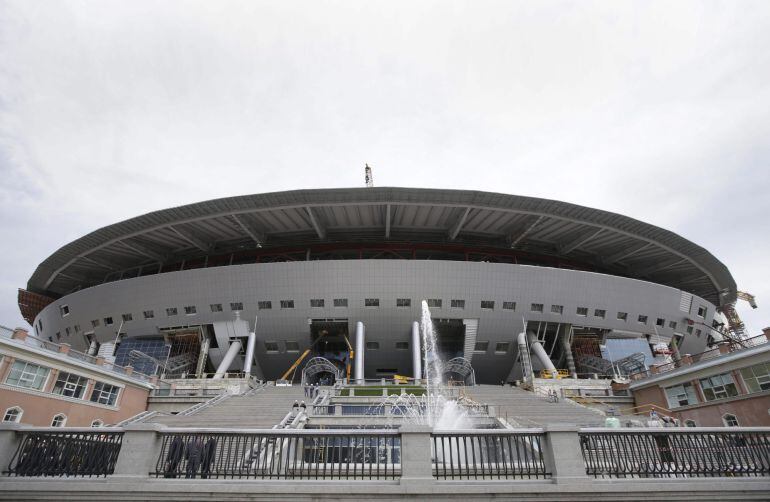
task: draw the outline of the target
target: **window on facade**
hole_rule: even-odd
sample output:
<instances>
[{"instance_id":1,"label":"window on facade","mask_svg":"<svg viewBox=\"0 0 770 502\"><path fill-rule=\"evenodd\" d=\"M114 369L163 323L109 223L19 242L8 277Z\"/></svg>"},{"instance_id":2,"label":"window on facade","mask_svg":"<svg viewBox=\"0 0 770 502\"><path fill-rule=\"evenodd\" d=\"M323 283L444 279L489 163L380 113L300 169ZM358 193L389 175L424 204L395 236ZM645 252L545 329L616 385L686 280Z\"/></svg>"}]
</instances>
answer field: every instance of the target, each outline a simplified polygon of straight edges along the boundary
<instances>
[{"instance_id":1,"label":"window on facade","mask_svg":"<svg viewBox=\"0 0 770 502\"><path fill-rule=\"evenodd\" d=\"M80 325L75 325L74 328L73 327L75 333L79 333L81 330Z\"/></svg>"},{"instance_id":2,"label":"window on facade","mask_svg":"<svg viewBox=\"0 0 770 502\"><path fill-rule=\"evenodd\" d=\"M60 311L61 317L65 317L66 316L70 313L68 305L62 305L59 307Z\"/></svg>"},{"instance_id":3,"label":"window on facade","mask_svg":"<svg viewBox=\"0 0 770 502\"><path fill-rule=\"evenodd\" d=\"M410 307L411 305L411 299L409 298L397 298L396 302L396 306L399 307Z\"/></svg>"},{"instance_id":4,"label":"window on facade","mask_svg":"<svg viewBox=\"0 0 770 502\"><path fill-rule=\"evenodd\" d=\"M222 304L210 304L210 309L212 313L223 312L223 308Z\"/></svg>"},{"instance_id":5,"label":"window on facade","mask_svg":"<svg viewBox=\"0 0 770 502\"><path fill-rule=\"evenodd\" d=\"M66 423L67 418L66 415L62 414L58 414L53 417L51 424L51 427L63 427Z\"/></svg>"},{"instance_id":6,"label":"window on facade","mask_svg":"<svg viewBox=\"0 0 770 502\"><path fill-rule=\"evenodd\" d=\"M89 401L110 406L114 406L116 402L119 391L119 387L101 382L96 382Z\"/></svg>"},{"instance_id":7,"label":"window on facade","mask_svg":"<svg viewBox=\"0 0 770 502\"><path fill-rule=\"evenodd\" d=\"M375 298L366 298L364 302L364 306L367 307L379 307L379 299Z\"/></svg>"},{"instance_id":8,"label":"window on facade","mask_svg":"<svg viewBox=\"0 0 770 502\"><path fill-rule=\"evenodd\" d=\"M299 343L296 341L285 341L285 348L286 352L299 352Z\"/></svg>"},{"instance_id":9,"label":"window on facade","mask_svg":"<svg viewBox=\"0 0 770 502\"><path fill-rule=\"evenodd\" d=\"M93 421L92 420L91 427L93 428L103 427L104 423L101 419L97 419Z\"/></svg>"},{"instance_id":10,"label":"window on facade","mask_svg":"<svg viewBox=\"0 0 770 502\"><path fill-rule=\"evenodd\" d=\"M60 342L61 334L61 333L56 331L55 336L58 342L59 340Z\"/></svg>"},{"instance_id":11,"label":"window on facade","mask_svg":"<svg viewBox=\"0 0 770 502\"><path fill-rule=\"evenodd\" d=\"M493 310L495 302L491 300L482 300L480 304L481 309L484 309Z\"/></svg>"},{"instance_id":12,"label":"window on facade","mask_svg":"<svg viewBox=\"0 0 770 502\"><path fill-rule=\"evenodd\" d=\"M84 394L87 383L87 378L65 372L60 372L52 390L52 393L68 397L82 399Z\"/></svg>"},{"instance_id":13,"label":"window on facade","mask_svg":"<svg viewBox=\"0 0 770 502\"><path fill-rule=\"evenodd\" d=\"M691 384L687 383L684 384L666 388L665 392L668 402L670 408L674 408L698 403L697 395L694 388Z\"/></svg>"},{"instance_id":14,"label":"window on facade","mask_svg":"<svg viewBox=\"0 0 770 502\"><path fill-rule=\"evenodd\" d=\"M664 327L665 325L665 319L661 318L657 318L656 321L656 326L660 327Z\"/></svg>"},{"instance_id":15,"label":"window on facade","mask_svg":"<svg viewBox=\"0 0 770 502\"><path fill-rule=\"evenodd\" d=\"M722 420L725 426L730 427L737 427L740 425L736 416L732 414L726 414L722 416Z\"/></svg>"},{"instance_id":16,"label":"window on facade","mask_svg":"<svg viewBox=\"0 0 770 502\"><path fill-rule=\"evenodd\" d=\"M717 375L711 377L700 379L700 384L706 401L708 401L730 397L738 395L738 391L732 376L728 373Z\"/></svg>"},{"instance_id":17,"label":"window on facade","mask_svg":"<svg viewBox=\"0 0 770 502\"><path fill-rule=\"evenodd\" d=\"M702 333L703 332L699 329L696 329L695 333L696 337L700 337Z\"/></svg>"},{"instance_id":18,"label":"window on facade","mask_svg":"<svg viewBox=\"0 0 770 502\"><path fill-rule=\"evenodd\" d=\"M563 314L563 306L561 305L551 305L551 310L550 308L551 313L558 314L560 315Z\"/></svg>"},{"instance_id":19,"label":"window on facade","mask_svg":"<svg viewBox=\"0 0 770 502\"><path fill-rule=\"evenodd\" d=\"M687 326L686 331L688 334L692 334L694 330L693 326Z\"/></svg>"},{"instance_id":20,"label":"window on facade","mask_svg":"<svg viewBox=\"0 0 770 502\"><path fill-rule=\"evenodd\" d=\"M465 307L465 300L461 299L452 299L450 303L451 308L460 309L464 309Z\"/></svg>"},{"instance_id":21,"label":"window on facade","mask_svg":"<svg viewBox=\"0 0 770 502\"><path fill-rule=\"evenodd\" d=\"M92 329L100 326L100 320L98 319L93 319L95 320L91 320Z\"/></svg>"},{"instance_id":22,"label":"window on facade","mask_svg":"<svg viewBox=\"0 0 770 502\"><path fill-rule=\"evenodd\" d=\"M323 308L325 303L323 299L312 299L311 298L310 303L311 308Z\"/></svg>"},{"instance_id":23,"label":"window on facade","mask_svg":"<svg viewBox=\"0 0 770 502\"><path fill-rule=\"evenodd\" d=\"M495 348L495 353L498 354L504 354L508 352L510 346L510 342L497 342Z\"/></svg>"},{"instance_id":24,"label":"window on facade","mask_svg":"<svg viewBox=\"0 0 770 502\"><path fill-rule=\"evenodd\" d=\"M43 325L42 320L39 319L37 324L38 326L39 331L41 331L41 333L43 329Z\"/></svg>"},{"instance_id":25,"label":"window on facade","mask_svg":"<svg viewBox=\"0 0 770 502\"><path fill-rule=\"evenodd\" d=\"M629 315L625 312L618 312L617 315L617 320L626 321L627 321L627 316Z\"/></svg>"},{"instance_id":26,"label":"window on facade","mask_svg":"<svg viewBox=\"0 0 770 502\"><path fill-rule=\"evenodd\" d=\"M184 309L186 315L193 315L197 313L197 309L196 306L185 306Z\"/></svg>"},{"instance_id":27,"label":"window on facade","mask_svg":"<svg viewBox=\"0 0 770 502\"><path fill-rule=\"evenodd\" d=\"M168 317L175 316L178 314L178 309L174 307L175 308L166 308L166 313Z\"/></svg>"},{"instance_id":28,"label":"window on facade","mask_svg":"<svg viewBox=\"0 0 770 502\"><path fill-rule=\"evenodd\" d=\"M594 316L600 318L604 319L606 316L606 310L602 309L595 309L594 314Z\"/></svg>"},{"instance_id":29,"label":"window on facade","mask_svg":"<svg viewBox=\"0 0 770 502\"><path fill-rule=\"evenodd\" d=\"M113 325L113 318L111 317L106 317L102 320L104 321L104 325L107 326Z\"/></svg>"},{"instance_id":30,"label":"window on facade","mask_svg":"<svg viewBox=\"0 0 770 502\"><path fill-rule=\"evenodd\" d=\"M6 409L4 416L3 422L14 422L18 423L20 420L23 413L22 408L17 406Z\"/></svg>"},{"instance_id":31,"label":"window on facade","mask_svg":"<svg viewBox=\"0 0 770 502\"><path fill-rule=\"evenodd\" d=\"M340 307L344 308L348 307L348 299L346 298L335 298L333 301L334 307Z\"/></svg>"},{"instance_id":32,"label":"window on facade","mask_svg":"<svg viewBox=\"0 0 770 502\"><path fill-rule=\"evenodd\" d=\"M684 421L684 423L686 427L697 427L697 425L696 421L689 419Z\"/></svg>"},{"instance_id":33,"label":"window on facade","mask_svg":"<svg viewBox=\"0 0 770 502\"><path fill-rule=\"evenodd\" d=\"M768 390L770 390L770 362L767 362L754 365L740 370L749 392L758 392Z\"/></svg>"},{"instance_id":34,"label":"window on facade","mask_svg":"<svg viewBox=\"0 0 770 502\"><path fill-rule=\"evenodd\" d=\"M427 303L429 308L441 308L442 306L442 300L440 299L427 299Z\"/></svg>"},{"instance_id":35,"label":"window on facade","mask_svg":"<svg viewBox=\"0 0 770 502\"><path fill-rule=\"evenodd\" d=\"M707 313L707 308L704 306L699 306L697 313L698 316L702 318L705 318Z\"/></svg>"},{"instance_id":36,"label":"window on facade","mask_svg":"<svg viewBox=\"0 0 770 502\"><path fill-rule=\"evenodd\" d=\"M395 348L399 350L408 350L409 348L409 342L396 342L395 344Z\"/></svg>"},{"instance_id":37,"label":"window on facade","mask_svg":"<svg viewBox=\"0 0 770 502\"><path fill-rule=\"evenodd\" d=\"M577 307L576 312L577 315L580 316L587 316L588 314L588 308L586 307Z\"/></svg>"},{"instance_id":38,"label":"window on facade","mask_svg":"<svg viewBox=\"0 0 770 502\"><path fill-rule=\"evenodd\" d=\"M474 352L487 352L489 346L489 342L487 341L476 341L475 344L474 348Z\"/></svg>"},{"instance_id":39,"label":"window on facade","mask_svg":"<svg viewBox=\"0 0 770 502\"><path fill-rule=\"evenodd\" d=\"M130 313L126 313L122 314L122 319L124 322L128 322L132 321L132 314Z\"/></svg>"},{"instance_id":40,"label":"window on facade","mask_svg":"<svg viewBox=\"0 0 770 502\"><path fill-rule=\"evenodd\" d=\"M515 311L516 309L516 302L510 301L504 301L501 307L505 310L511 310Z\"/></svg>"},{"instance_id":41,"label":"window on facade","mask_svg":"<svg viewBox=\"0 0 770 502\"><path fill-rule=\"evenodd\" d=\"M71 331L69 327L66 327L65 330L66 335L69 336L70 336Z\"/></svg>"},{"instance_id":42,"label":"window on facade","mask_svg":"<svg viewBox=\"0 0 770 502\"><path fill-rule=\"evenodd\" d=\"M272 302L270 301L258 301L258 309L261 310L267 310L272 309Z\"/></svg>"},{"instance_id":43,"label":"window on facade","mask_svg":"<svg viewBox=\"0 0 770 502\"><path fill-rule=\"evenodd\" d=\"M530 310L532 312L542 313L544 310L544 305L540 303L531 303Z\"/></svg>"},{"instance_id":44,"label":"window on facade","mask_svg":"<svg viewBox=\"0 0 770 502\"><path fill-rule=\"evenodd\" d=\"M243 303L241 302L232 302L231 301L230 306L231 311L243 311Z\"/></svg>"},{"instance_id":45,"label":"window on facade","mask_svg":"<svg viewBox=\"0 0 770 502\"><path fill-rule=\"evenodd\" d=\"M639 315L638 318L638 322L641 324L646 324L647 322L648 316L644 315Z\"/></svg>"},{"instance_id":46,"label":"window on facade","mask_svg":"<svg viewBox=\"0 0 770 502\"><path fill-rule=\"evenodd\" d=\"M293 309L294 307L294 300L290 300L286 299L288 300L280 300L280 308L283 309Z\"/></svg>"},{"instance_id":47,"label":"window on facade","mask_svg":"<svg viewBox=\"0 0 770 502\"><path fill-rule=\"evenodd\" d=\"M6 380L6 384L39 390L43 388L46 379L49 373L49 369L41 366L23 361L18 360L14 362Z\"/></svg>"},{"instance_id":48,"label":"window on facade","mask_svg":"<svg viewBox=\"0 0 770 502\"><path fill-rule=\"evenodd\" d=\"M274 341L266 341L265 344L265 349L267 353L275 353L279 352L279 347L278 342Z\"/></svg>"},{"instance_id":49,"label":"window on facade","mask_svg":"<svg viewBox=\"0 0 770 502\"><path fill-rule=\"evenodd\" d=\"M669 321L669 328L672 329L676 329L677 327L677 322L675 321Z\"/></svg>"},{"instance_id":50,"label":"window on facade","mask_svg":"<svg viewBox=\"0 0 770 502\"><path fill-rule=\"evenodd\" d=\"M378 341L369 341L367 342L366 343L366 349L369 350L378 350L380 346Z\"/></svg>"}]
</instances>

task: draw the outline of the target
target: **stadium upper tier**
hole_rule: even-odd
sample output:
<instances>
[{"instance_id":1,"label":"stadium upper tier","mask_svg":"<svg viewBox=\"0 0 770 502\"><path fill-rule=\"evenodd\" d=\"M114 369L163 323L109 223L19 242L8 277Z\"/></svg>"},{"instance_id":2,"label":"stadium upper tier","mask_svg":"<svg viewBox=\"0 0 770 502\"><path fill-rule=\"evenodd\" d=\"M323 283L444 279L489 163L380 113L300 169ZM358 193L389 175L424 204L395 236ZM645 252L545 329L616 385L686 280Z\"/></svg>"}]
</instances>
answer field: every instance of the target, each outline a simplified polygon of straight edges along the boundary
<instances>
[{"instance_id":1,"label":"stadium upper tier","mask_svg":"<svg viewBox=\"0 0 770 502\"><path fill-rule=\"evenodd\" d=\"M381 258L464 260L519 263L586 270L645 280L691 292L719 306L736 301L736 284L727 268L708 251L674 233L625 216L558 201L477 191L380 187L366 188L301 190L223 198L157 211L98 229L60 248L39 265L27 284L28 291L53 298L105 282L184 269L259 262L332 259Z\"/></svg>"}]
</instances>

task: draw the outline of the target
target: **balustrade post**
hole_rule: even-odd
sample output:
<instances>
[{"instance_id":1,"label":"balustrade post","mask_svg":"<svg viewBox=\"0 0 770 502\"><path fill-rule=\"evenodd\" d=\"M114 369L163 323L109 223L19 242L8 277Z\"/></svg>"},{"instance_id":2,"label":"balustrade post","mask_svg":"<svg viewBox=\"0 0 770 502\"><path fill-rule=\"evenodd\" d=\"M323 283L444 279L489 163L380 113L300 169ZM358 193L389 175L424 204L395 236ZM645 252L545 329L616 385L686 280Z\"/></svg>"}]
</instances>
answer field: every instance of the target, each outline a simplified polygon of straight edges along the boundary
<instances>
[{"instance_id":1,"label":"balustrade post","mask_svg":"<svg viewBox=\"0 0 770 502\"><path fill-rule=\"evenodd\" d=\"M404 425L399 430L401 437L401 473L400 484L418 484L423 487L427 483L434 483L432 468L431 437L430 438L431 428L427 426L409 425Z\"/></svg>"},{"instance_id":2,"label":"balustrade post","mask_svg":"<svg viewBox=\"0 0 770 502\"><path fill-rule=\"evenodd\" d=\"M138 423L125 426L121 449L115 467L114 476L148 477L150 472L155 471L156 465L162 442L161 431L167 427L160 424L148 424Z\"/></svg>"},{"instance_id":3,"label":"balustrade post","mask_svg":"<svg viewBox=\"0 0 770 502\"><path fill-rule=\"evenodd\" d=\"M5 422L7 423L0 423L0 472L8 470L12 459L18 447L21 440L21 435L17 433L25 427L21 424Z\"/></svg>"},{"instance_id":4,"label":"balustrade post","mask_svg":"<svg viewBox=\"0 0 770 502\"><path fill-rule=\"evenodd\" d=\"M555 483L570 483L583 480L588 481L578 433L578 428L569 426L550 426L545 429L544 457L546 467L550 472Z\"/></svg>"}]
</instances>

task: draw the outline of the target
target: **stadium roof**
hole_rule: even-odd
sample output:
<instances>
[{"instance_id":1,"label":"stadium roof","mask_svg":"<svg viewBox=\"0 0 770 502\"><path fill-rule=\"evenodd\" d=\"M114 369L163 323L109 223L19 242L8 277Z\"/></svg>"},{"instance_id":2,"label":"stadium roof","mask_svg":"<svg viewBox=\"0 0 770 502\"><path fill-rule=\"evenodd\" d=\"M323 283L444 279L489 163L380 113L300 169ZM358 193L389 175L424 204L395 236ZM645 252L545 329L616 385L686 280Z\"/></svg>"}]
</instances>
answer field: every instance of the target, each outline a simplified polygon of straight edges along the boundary
<instances>
[{"instance_id":1,"label":"stadium roof","mask_svg":"<svg viewBox=\"0 0 770 502\"><path fill-rule=\"evenodd\" d=\"M27 290L54 298L105 281L105 276L138 267L242 250L346 242L426 242L446 245L481 246L569 260L600 272L621 275L667 285L699 295L717 305L735 302L736 284L726 266L706 250L672 232L618 214L547 199L475 191L379 187L363 188L301 190L223 198L152 212L96 230L62 247L40 264L28 282Z\"/></svg>"}]
</instances>

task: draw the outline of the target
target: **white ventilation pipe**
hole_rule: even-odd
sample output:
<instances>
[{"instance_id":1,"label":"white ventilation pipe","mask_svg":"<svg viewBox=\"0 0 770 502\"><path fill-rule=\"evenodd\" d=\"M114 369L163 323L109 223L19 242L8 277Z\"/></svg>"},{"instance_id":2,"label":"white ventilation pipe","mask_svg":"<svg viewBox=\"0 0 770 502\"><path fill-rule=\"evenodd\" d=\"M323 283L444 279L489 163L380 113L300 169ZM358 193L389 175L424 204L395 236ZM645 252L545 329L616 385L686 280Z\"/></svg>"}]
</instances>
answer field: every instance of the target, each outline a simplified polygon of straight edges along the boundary
<instances>
[{"instance_id":1,"label":"white ventilation pipe","mask_svg":"<svg viewBox=\"0 0 770 502\"><path fill-rule=\"evenodd\" d=\"M251 374L252 365L254 354L256 339L256 335L254 332L250 332L248 336L246 349L245 360L243 371L247 376Z\"/></svg>"},{"instance_id":2,"label":"white ventilation pipe","mask_svg":"<svg viewBox=\"0 0 770 502\"><path fill-rule=\"evenodd\" d=\"M93 356L97 355L98 347L98 343L95 338L90 341L90 343L89 348L87 354Z\"/></svg>"},{"instance_id":3,"label":"white ventilation pipe","mask_svg":"<svg viewBox=\"0 0 770 502\"><path fill-rule=\"evenodd\" d=\"M536 338L535 334L529 331L528 337L532 351L543 366L547 370L551 371L554 377L556 373L556 369L542 345ZM521 338L521 334L518 336Z\"/></svg>"},{"instance_id":4,"label":"white ventilation pipe","mask_svg":"<svg viewBox=\"0 0 770 502\"><path fill-rule=\"evenodd\" d=\"M239 352L241 348L242 344L240 340L236 338L230 345L227 352L224 357L222 361L218 367L213 378L216 379L221 379L229 368L236 356Z\"/></svg>"},{"instance_id":5,"label":"white ventilation pipe","mask_svg":"<svg viewBox=\"0 0 770 502\"><path fill-rule=\"evenodd\" d=\"M416 381L422 379L422 364L421 344L419 326L419 322L415 321L412 324L412 348L413 370L413 377Z\"/></svg>"},{"instance_id":6,"label":"white ventilation pipe","mask_svg":"<svg viewBox=\"0 0 770 502\"><path fill-rule=\"evenodd\" d=\"M365 341L364 343L365 330L363 322L359 321L356 324L355 356L355 373L354 377L357 384L362 385L364 384L364 353Z\"/></svg>"}]
</instances>

